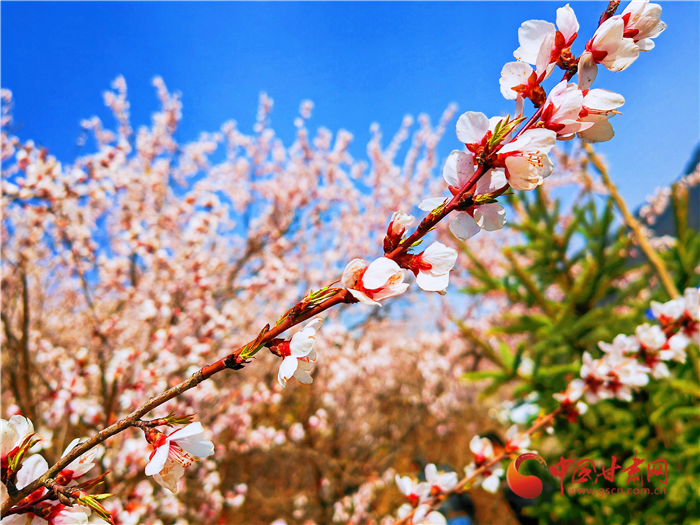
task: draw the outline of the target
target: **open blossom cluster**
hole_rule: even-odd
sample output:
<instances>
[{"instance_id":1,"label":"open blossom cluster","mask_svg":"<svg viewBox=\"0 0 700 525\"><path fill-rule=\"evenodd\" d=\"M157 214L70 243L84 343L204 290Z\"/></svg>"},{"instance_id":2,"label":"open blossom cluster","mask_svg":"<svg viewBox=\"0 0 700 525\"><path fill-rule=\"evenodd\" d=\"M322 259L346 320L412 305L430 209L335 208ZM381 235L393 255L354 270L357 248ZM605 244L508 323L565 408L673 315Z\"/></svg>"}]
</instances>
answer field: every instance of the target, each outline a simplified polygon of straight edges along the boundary
<instances>
[{"instance_id":1,"label":"open blossom cluster","mask_svg":"<svg viewBox=\"0 0 700 525\"><path fill-rule=\"evenodd\" d=\"M518 33L520 45L514 54L518 61L505 64L500 79L501 92L506 99L516 100L516 119L495 117L489 118L482 113L469 111L460 116L456 128L457 137L467 150L453 150L444 165L443 176L452 197L467 195L454 208L457 212L450 221L450 230L459 240L466 240L483 230L492 231L500 229L506 224L505 210L495 199L509 188L517 190L534 190L553 172L553 165L548 155L557 140L568 140L576 136L588 142L608 141L615 135L609 120L625 102L621 95L602 89L591 89L599 63L614 72L622 71L634 62L640 52L653 49L653 41L667 26L659 19L661 8L646 1L632 1L622 14L606 19L585 46L583 53L577 60L570 50L578 35L579 24L572 8L568 5L557 10L557 25L537 20L525 21ZM398 258L383 257L370 263L357 258L347 265L342 282L357 299L365 304L379 305L382 300L405 293L409 285L404 282L403 267L416 274L416 282L422 290L444 293L457 258L454 250L440 243L434 243L423 252ZM385 252L389 253L402 243L405 228L413 222L413 217L403 212L395 212L385 238ZM566 71L578 64L578 84L569 82L569 74L547 94L541 84L549 77L557 65ZM536 125L516 131L523 115L525 99L530 99L538 111ZM436 214L451 201L449 197L434 197L421 201L420 209Z\"/></svg>"},{"instance_id":2,"label":"open blossom cluster","mask_svg":"<svg viewBox=\"0 0 700 525\"><path fill-rule=\"evenodd\" d=\"M0 485L0 493L3 501L8 497L8 490L5 483L8 479L17 490L23 488L45 473L49 467L48 463L40 453L27 455L35 441L31 440L35 435L33 422L24 416L15 415L8 420L0 419L1 445L0 457L4 473L10 472ZM89 507L82 505L66 505L45 488L40 488L21 501L18 506L32 506L32 512L7 516L0 521L4 525L24 525L28 523L39 525L61 525L70 523L79 525L107 523L103 518L93 513ZM59 473L55 479L57 484L78 490L85 481L88 473L94 466L99 449L93 449L75 460ZM78 443L80 439L75 439L65 449L63 456L69 453Z\"/></svg>"},{"instance_id":3,"label":"open blossom cluster","mask_svg":"<svg viewBox=\"0 0 700 525\"><path fill-rule=\"evenodd\" d=\"M577 402L583 395L590 405L604 399L617 399L623 401L632 401L632 392L648 384L650 376L655 379L661 379L669 376L670 372L666 363L672 361L686 363L686 347L692 342L700 344L700 290L693 288L687 288L683 297L677 298L665 303L651 302L652 313L659 324L644 324L637 327L634 335L619 334L611 343L600 342L599 347L604 353L603 357L594 360L588 352L584 353L580 379L573 380L564 393L555 394L555 398L562 403L568 405Z\"/></svg>"},{"instance_id":4,"label":"open blossom cluster","mask_svg":"<svg viewBox=\"0 0 700 525\"><path fill-rule=\"evenodd\" d=\"M409 501L397 510L398 519L410 518L412 524L445 524L446 520L444 516L433 509L434 498L453 493L462 483L459 479L457 473L452 471L439 471L434 464L428 464L425 469L425 481L419 481L412 477L396 475L395 479L396 487ZM497 492L504 472L500 462L492 463L496 456L492 441L485 437L474 436L468 445L475 460L464 468L465 479L468 479L471 487L480 487L491 493ZM512 425L506 433L505 451L509 454L525 453L530 443L529 435L519 431L517 425Z\"/></svg>"},{"instance_id":5,"label":"open blossom cluster","mask_svg":"<svg viewBox=\"0 0 700 525\"><path fill-rule=\"evenodd\" d=\"M683 296L664 303L652 301L651 311L658 324L645 324L638 326L634 336L619 335L610 343L600 342L599 346L605 355L594 361L588 352L584 353L580 379L573 380L564 391L553 396L561 405L562 414L573 422L589 408L581 399L584 395L587 403L594 404L607 398L631 402L633 392L648 384L650 376L656 379L669 378L670 372L665 362L672 361L684 363L686 359L686 347L692 343L700 345L700 288L687 288ZM507 430L502 454L496 454L492 441L486 437L474 436L469 445L474 461L464 468L465 477L460 481L454 471L439 472L432 463L425 468L425 482L396 474L396 487L409 501L398 510L398 519L411 519L410 523L445 523L445 518L434 510L437 496L448 496L464 486L480 487L491 493L497 492L505 472L499 459L527 452L531 442L530 431L522 432L515 423ZM511 414L510 420L520 419ZM528 402L521 407L529 407Z\"/></svg>"}]
</instances>

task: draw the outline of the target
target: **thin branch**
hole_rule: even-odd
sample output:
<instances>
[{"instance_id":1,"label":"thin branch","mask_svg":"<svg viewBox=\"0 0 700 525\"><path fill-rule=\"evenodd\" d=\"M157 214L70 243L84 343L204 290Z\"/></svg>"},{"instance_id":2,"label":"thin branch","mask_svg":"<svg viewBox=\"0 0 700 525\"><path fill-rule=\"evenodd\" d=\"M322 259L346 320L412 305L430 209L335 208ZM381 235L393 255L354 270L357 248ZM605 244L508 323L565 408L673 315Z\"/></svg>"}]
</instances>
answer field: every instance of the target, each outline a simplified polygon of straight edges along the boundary
<instances>
[{"instance_id":1,"label":"thin branch","mask_svg":"<svg viewBox=\"0 0 700 525\"><path fill-rule=\"evenodd\" d=\"M37 419L36 418L35 408L31 391L31 362L29 352L29 333L30 321L29 300L28 279L24 265L21 271L23 316L22 319L22 332L21 341L19 346L21 351L22 363L20 369L21 380L25 407L33 420Z\"/></svg>"},{"instance_id":2,"label":"thin branch","mask_svg":"<svg viewBox=\"0 0 700 525\"><path fill-rule=\"evenodd\" d=\"M607 168L603 162L595 153L592 147L584 142L583 146L591 162L599 173L612 198L613 198L627 225L633 232L639 246L646 256L658 275L666 291L671 299L681 296L673 281L663 261L648 241L639 222L630 212L624 200L609 176Z\"/></svg>"},{"instance_id":3,"label":"thin branch","mask_svg":"<svg viewBox=\"0 0 700 525\"><path fill-rule=\"evenodd\" d=\"M466 487L480 475L501 461L509 457L510 454L504 451L477 469L468 476L459 481L453 489L442 493L427 500L423 504L429 505L432 510L436 510L448 498L452 495L461 493ZM526 435L531 435L536 432L547 426L558 416L563 412L564 406L562 405L546 416L538 421L526 431ZM413 509L410 513L401 519L395 522L395 525L406 524L410 523L416 509Z\"/></svg>"}]
</instances>

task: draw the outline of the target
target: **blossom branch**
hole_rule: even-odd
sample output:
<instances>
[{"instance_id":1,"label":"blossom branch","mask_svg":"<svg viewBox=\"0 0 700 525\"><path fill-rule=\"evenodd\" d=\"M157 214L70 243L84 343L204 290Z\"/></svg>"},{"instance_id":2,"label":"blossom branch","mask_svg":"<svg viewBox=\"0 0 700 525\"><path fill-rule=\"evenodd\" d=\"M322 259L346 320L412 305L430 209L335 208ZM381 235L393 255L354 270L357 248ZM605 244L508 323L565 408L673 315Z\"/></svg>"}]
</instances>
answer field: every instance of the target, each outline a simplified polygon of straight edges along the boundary
<instances>
[{"instance_id":1,"label":"blossom branch","mask_svg":"<svg viewBox=\"0 0 700 525\"><path fill-rule=\"evenodd\" d=\"M453 495L462 493L469 485L472 482L492 467L510 456L510 453L504 451L485 463L475 470L469 475L461 479L452 489L442 491L438 494L421 502L421 506L426 505L432 510L437 510L444 501ZM542 429L549 426L557 417L567 410L567 405L563 403L555 410L540 419L524 433L529 436ZM415 508L396 522L395 525L408 524L412 523L412 519L418 509Z\"/></svg>"},{"instance_id":2,"label":"blossom branch","mask_svg":"<svg viewBox=\"0 0 700 525\"><path fill-rule=\"evenodd\" d=\"M236 369L242 368L247 361L242 355L244 351L254 345L261 346L270 341L290 328L334 306L344 303L352 303L357 301L345 290L338 290L334 295L315 307L311 308L295 317L287 316L285 320L265 333L260 339L255 339L231 354L201 369L184 381L145 403L129 414L112 425L102 430L87 440L79 444L57 462L43 475L19 491L16 495L5 500L0 509L1 517L8 515L9 509L17 502L42 486L50 488L53 478L73 461L99 444L131 427L142 425L140 418L149 412L227 368Z\"/></svg>"},{"instance_id":3,"label":"blossom branch","mask_svg":"<svg viewBox=\"0 0 700 525\"><path fill-rule=\"evenodd\" d=\"M111 437L131 427L144 425L139 419L149 412L227 368L240 369L248 362L247 358L253 355L263 346L287 330L319 314L328 309L343 303L353 303L358 301L345 289L335 289L329 297L319 304L294 315L288 315L298 307L304 307L303 301L298 303L283 316L283 320L271 329L264 329L258 337L229 355L201 369L186 380L151 399L123 418L81 443L56 463L42 476L2 503L0 510L0 516L5 516L14 503L30 494L35 490L43 486L49 487L57 474L74 460ZM465 184L449 204L437 213L428 215L412 235L391 253L386 256L392 259L399 258L416 242L430 232L435 225L457 207L463 196L475 183L483 169L478 169L472 180Z\"/></svg>"}]
</instances>

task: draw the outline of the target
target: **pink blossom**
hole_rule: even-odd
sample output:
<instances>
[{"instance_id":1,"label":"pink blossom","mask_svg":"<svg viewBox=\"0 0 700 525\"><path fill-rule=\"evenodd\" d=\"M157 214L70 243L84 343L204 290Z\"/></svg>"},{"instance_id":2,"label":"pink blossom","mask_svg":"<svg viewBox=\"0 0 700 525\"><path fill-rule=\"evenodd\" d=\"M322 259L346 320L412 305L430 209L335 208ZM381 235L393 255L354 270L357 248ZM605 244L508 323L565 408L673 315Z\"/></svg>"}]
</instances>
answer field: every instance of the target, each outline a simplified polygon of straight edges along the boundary
<instances>
[{"instance_id":1,"label":"pink blossom","mask_svg":"<svg viewBox=\"0 0 700 525\"><path fill-rule=\"evenodd\" d=\"M428 483L424 482L419 483L414 479L408 476L401 477L396 473L395 480L396 485L400 492L406 496L411 504L414 505L425 500L426 498L430 496L430 486Z\"/></svg>"},{"instance_id":2,"label":"pink blossom","mask_svg":"<svg viewBox=\"0 0 700 525\"><path fill-rule=\"evenodd\" d=\"M421 505L416 510L411 521L415 525L446 525L447 522L445 517L439 512L431 510L430 505Z\"/></svg>"},{"instance_id":3,"label":"pink blossom","mask_svg":"<svg viewBox=\"0 0 700 525\"><path fill-rule=\"evenodd\" d=\"M458 482L457 474L454 472L450 472L438 471L436 465L432 463L425 466L425 471L426 483L428 484L432 493L442 493L451 491L456 486Z\"/></svg>"},{"instance_id":4,"label":"pink blossom","mask_svg":"<svg viewBox=\"0 0 700 525\"><path fill-rule=\"evenodd\" d=\"M212 442L203 438L204 431L200 423L196 422L174 431L167 436L154 429L146 430L146 438L153 447L149 462L145 470L145 475L152 476L162 486L174 493L178 490L177 483L184 474L184 469L194 462L198 461L197 457L207 457L214 454L214 446Z\"/></svg>"},{"instance_id":5,"label":"pink blossom","mask_svg":"<svg viewBox=\"0 0 700 525\"><path fill-rule=\"evenodd\" d=\"M580 122L579 116L583 107L584 98L583 94L574 83L569 83L562 81L553 88L550 93L544 106L542 115L540 118L543 123L545 128L555 131L558 138L566 140L567 139L573 138L573 134L593 126L593 122Z\"/></svg>"},{"instance_id":6,"label":"pink blossom","mask_svg":"<svg viewBox=\"0 0 700 525\"><path fill-rule=\"evenodd\" d=\"M525 451L530 445L530 438L528 434L519 432L517 425L513 425L506 431L506 444L505 446L506 452Z\"/></svg>"},{"instance_id":7,"label":"pink blossom","mask_svg":"<svg viewBox=\"0 0 700 525\"><path fill-rule=\"evenodd\" d=\"M620 95L616 93L602 89L583 90L584 97L579 119L583 123L592 123L588 128L584 127L577 133L578 137L586 142L601 142L610 140L614 135L614 131L608 120L620 112L615 111L625 103L625 99Z\"/></svg>"},{"instance_id":8,"label":"pink blossom","mask_svg":"<svg viewBox=\"0 0 700 525\"><path fill-rule=\"evenodd\" d=\"M635 354L639 351L640 347L639 342L635 336L629 336L622 334L618 334L613 340L612 344L600 341L598 344L599 348L604 352L608 354L617 354L620 358Z\"/></svg>"},{"instance_id":9,"label":"pink blossom","mask_svg":"<svg viewBox=\"0 0 700 525\"><path fill-rule=\"evenodd\" d=\"M495 494L497 492L500 485L500 481L505 472L501 465L501 463L499 462L488 468L474 478L473 485L478 487L479 486L488 492ZM478 460L476 464L472 463L466 466L464 470L466 477L473 477L475 472L480 466Z\"/></svg>"},{"instance_id":10,"label":"pink blossom","mask_svg":"<svg viewBox=\"0 0 700 525\"><path fill-rule=\"evenodd\" d=\"M476 463L480 464L493 458L494 454L492 443L488 438L481 438L478 436L474 436L470 442L470 451L474 454Z\"/></svg>"},{"instance_id":11,"label":"pink blossom","mask_svg":"<svg viewBox=\"0 0 700 525\"><path fill-rule=\"evenodd\" d=\"M433 242L425 251L420 254L415 256L412 263L412 267L415 265L417 272L416 282L420 288L426 291L433 291L444 294L449 283L449 273L453 268L458 256L457 251L439 242Z\"/></svg>"},{"instance_id":12,"label":"pink blossom","mask_svg":"<svg viewBox=\"0 0 700 525\"><path fill-rule=\"evenodd\" d=\"M663 347L667 340L666 336L658 325L650 325L646 323L636 328L636 336L642 347L648 350L658 350Z\"/></svg>"},{"instance_id":13,"label":"pink blossom","mask_svg":"<svg viewBox=\"0 0 700 525\"><path fill-rule=\"evenodd\" d=\"M586 45L586 49L579 59L578 67L579 81L579 89L583 90L589 88L597 74L597 64L600 63L612 72L620 72L627 68L638 58L639 48L631 38L624 38L625 23L621 18L613 17L601 24L592 38Z\"/></svg>"},{"instance_id":14,"label":"pink blossom","mask_svg":"<svg viewBox=\"0 0 700 525\"><path fill-rule=\"evenodd\" d=\"M557 393L553 394L554 399L564 405L570 405L576 403L580 399L584 392L585 382L579 379L575 379L568 384L566 390L562 393Z\"/></svg>"},{"instance_id":15,"label":"pink blossom","mask_svg":"<svg viewBox=\"0 0 700 525\"><path fill-rule=\"evenodd\" d=\"M578 33L579 24L572 8L568 4L561 8L557 9L557 23L558 29L551 23L540 20L530 20L523 23L518 31L518 37L520 46L514 53L515 59L537 66L537 75L539 83L550 75L562 51L572 45Z\"/></svg>"},{"instance_id":16,"label":"pink blossom","mask_svg":"<svg viewBox=\"0 0 700 525\"><path fill-rule=\"evenodd\" d=\"M404 272L393 260L383 257L374 261L368 266L363 259L355 259L346 266L342 279L342 283L354 297L364 304L381 306L381 300L404 293L408 287L408 283L403 283Z\"/></svg>"},{"instance_id":17,"label":"pink blossom","mask_svg":"<svg viewBox=\"0 0 700 525\"><path fill-rule=\"evenodd\" d=\"M292 336L291 341L282 343L277 346L278 351L284 358L282 363L279 368L278 377L279 384L284 388L291 377L295 377L301 384L309 384L314 381L308 372L311 368L317 357L314 348L314 336L322 323L322 319L316 318L307 324L303 329Z\"/></svg>"},{"instance_id":18,"label":"pink blossom","mask_svg":"<svg viewBox=\"0 0 700 525\"><path fill-rule=\"evenodd\" d=\"M392 234L400 238L405 232L406 228L412 224L415 219L413 216L397 211L392 216L389 228Z\"/></svg>"},{"instance_id":19,"label":"pink blossom","mask_svg":"<svg viewBox=\"0 0 700 525\"><path fill-rule=\"evenodd\" d=\"M673 360L681 363L685 363L687 354L685 349L692 341L682 333L678 333L669 338L667 345L668 345L668 349L662 350L658 353L661 360Z\"/></svg>"},{"instance_id":20,"label":"pink blossom","mask_svg":"<svg viewBox=\"0 0 700 525\"><path fill-rule=\"evenodd\" d=\"M0 452L3 464L4 465L9 454L16 450L30 435L34 433L34 427L32 421L25 417L18 415L14 415L8 420L3 419L0 421L1 441L1 447Z\"/></svg>"},{"instance_id":21,"label":"pink blossom","mask_svg":"<svg viewBox=\"0 0 700 525\"><path fill-rule=\"evenodd\" d=\"M664 303L660 303L656 301L652 301L650 304L653 315L658 319L660 323L664 325L677 320L683 315L685 308L685 298L681 297Z\"/></svg>"},{"instance_id":22,"label":"pink blossom","mask_svg":"<svg viewBox=\"0 0 700 525\"><path fill-rule=\"evenodd\" d=\"M61 484L66 484L71 480L79 479L94 467L96 457L102 450L98 446L88 451L81 455L68 465L59 475L61 479ZM67 446L62 455L62 457L66 456L73 448L80 444L81 440L77 437Z\"/></svg>"},{"instance_id":23,"label":"pink blossom","mask_svg":"<svg viewBox=\"0 0 700 525\"><path fill-rule=\"evenodd\" d=\"M545 129L531 129L526 131L518 138L502 147L498 154L499 162L504 163L506 169L505 174L512 188L518 190L532 190L542 183L544 179L552 173L553 165L547 155L554 145L556 138L556 132Z\"/></svg>"},{"instance_id":24,"label":"pink blossom","mask_svg":"<svg viewBox=\"0 0 700 525\"><path fill-rule=\"evenodd\" d=\"M494 231L502 228L506 221L504 208L494 201L484 203L476 203L464 211L459 211L451 221L449 227L451 232L459 239L464 241L477 234L482 229L489 231ZM474 173L474 163L472 154L459 151L453 151L446 161L443 171L443 177L452 193L456 193L459 189L463 187ZM500 168L490 170L478 179L474 192L474 196L487 196L503 188L507 183L504 170ZM444 198L439 197L423 200L418 207L426 211L430 211L444 202Z\"/></svg>"},{"instance_id":25,"label":"pink blossom","mask_svg":"<svg viewBox=\"0 0 700 525\"><path fill-rule=\"evenodd\" d=\"M659 4L649 3L648 0L634 0L630 2L622 13L614 18L620 18L625 22L624 31L624 36L632 39L638 47L640 51L648 51L654 48L654 43L652 39L656 37L668 27L664 22L660 20L662 9Z\"/></svg>"},{"instance_id":26,"label":"pink blossom","mask_svg":"<svg viewBox=\"0 0 700 525\"><path fill-rule=\"evenodd\" d=\"M457 137L459 141L467 145L481 145L489 129L490 123L488 119L484 113L470 111L463 114L459 117L456 127Z\"/></svg>"}]
</instances>

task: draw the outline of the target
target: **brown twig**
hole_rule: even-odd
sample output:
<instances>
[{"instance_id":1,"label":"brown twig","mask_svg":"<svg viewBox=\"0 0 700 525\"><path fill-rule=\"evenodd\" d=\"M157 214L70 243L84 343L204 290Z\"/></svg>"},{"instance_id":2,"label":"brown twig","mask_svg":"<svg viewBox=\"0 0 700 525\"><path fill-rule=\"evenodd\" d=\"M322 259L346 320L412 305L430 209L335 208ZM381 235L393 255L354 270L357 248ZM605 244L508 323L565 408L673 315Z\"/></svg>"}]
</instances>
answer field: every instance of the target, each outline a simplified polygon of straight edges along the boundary
<instances>
[{"instance_id":1,"label":"brown twig","mask_svg":"<svg viewBox=\"0 0 700 525\"><path fill-rule=\"evenodd\" d=\"M22 378L21 382L23 391L24 403L32 419L36 419L35 406L32 398L31 387L31 361L29 351L29 335L30 319L28 282L26 270L23 263L21 271L22 293L22 306L23 310L22 325L22 334L20 344L22 365L21 366L20 374Z\"/></svg>"},{"instance_id":2,"label":"brown twig","mask_svg":"<svg viewBox=\"0 0 700 525\"><path fill-rule=\"evenodd\" d=\"M630 212L627 205L609 176L607 168L603 162L595 153L592 147L584 142L583 146L591 162L599 173L604 183L622 215L626 224L633 232L640 248L646 256L658 275L666 291L671 299L681 296L663 261L658 254L652 247L645 236L640 223Z\"/></svg>"}]
</instances>

